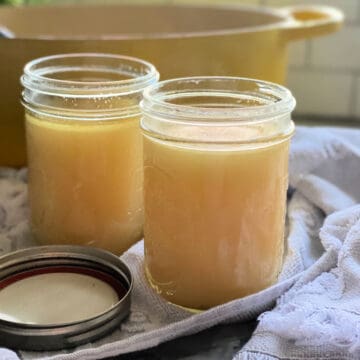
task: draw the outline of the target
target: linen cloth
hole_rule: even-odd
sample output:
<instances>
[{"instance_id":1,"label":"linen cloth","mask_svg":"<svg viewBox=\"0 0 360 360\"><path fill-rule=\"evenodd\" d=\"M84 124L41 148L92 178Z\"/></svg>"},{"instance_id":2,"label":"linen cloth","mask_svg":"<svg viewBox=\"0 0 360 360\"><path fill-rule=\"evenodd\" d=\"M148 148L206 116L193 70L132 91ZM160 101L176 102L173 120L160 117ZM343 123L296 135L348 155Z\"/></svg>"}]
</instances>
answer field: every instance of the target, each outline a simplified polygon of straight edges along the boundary
<instances>
[{"instance_id":1,"label":"linen cloth","mask_svg":"<svg viewBox=\"0 0 360 360\"><path fill-rule=\"evenodd\" d=\"M324 252L318 261L301 274L293 287L278 299L276 307L271 311L262 314L259 318L259 325L249 341L233 360L322 359L341 360L360 359L360 198L360 134L358 130L333 130L321 131L308 129L298 135L309 134L299 142L295 141L292 151L292 173L291 184L296 188L296 192L323 212L325 216L324 224L320 230L317 244L323 246ZM307 144L305 152L300 152L296 149Z\"/></svg>"},{"instance_id":2,"label":"linen cloth","mask_svg":"<svg viewBox=\"0 0 360 360\"><path fill-rule=\"evenodd\" d=\"M220 323L250 320L261 314L259 326L250 340L235 358L239 360L266 359L305 359L309 358L344 359L355 359L360 342L360 268L358 261L360 254L360 206L356 206L360 198L360 131L355 129L315 128L298 127L297 132L292 142L290 160L290 187L288 199L288 212L286 230L286 249L283 269L276 284L256 294L230 302L198 314L188 312L165 302L148 286L143 274L143 242L139 242L121 257L133 271L135 283L130 316L116 331L99 341L71 350L44 353L24 352L16 354L6 349L0 351L0 359L12 360L19 356L24 359L45 359L58 360L99 359L149 348L174 338L197 332ZM27 218L26 170L4 169L0 170L0 254L29 246L35 245L30 235ZM277 298L277 305L274 310L267 312L274 305Z\"/></svg>"}]
</instances>

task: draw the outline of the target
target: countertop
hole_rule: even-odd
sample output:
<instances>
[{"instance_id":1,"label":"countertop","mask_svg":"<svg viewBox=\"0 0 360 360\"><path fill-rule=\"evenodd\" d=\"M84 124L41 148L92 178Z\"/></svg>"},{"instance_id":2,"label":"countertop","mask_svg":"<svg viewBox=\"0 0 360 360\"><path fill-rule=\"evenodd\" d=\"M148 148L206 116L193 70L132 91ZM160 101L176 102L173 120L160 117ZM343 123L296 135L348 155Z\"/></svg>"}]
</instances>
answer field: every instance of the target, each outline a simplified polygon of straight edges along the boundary
<instances>
[{"instance_id":1,"label":"countertop","mask_svg":"<svg viewBox=\"0 0 360 360\"><path fill-rule=\"evenodd\" d=\"M107 360L178 360L182 359L191 360L229 360L237 353L250 337L256 326L256 321L251 322L220 325L214 327L193 335L179 338L160 345L152 349L140 352L119 356Z\"/></svg>"}]
</instances>

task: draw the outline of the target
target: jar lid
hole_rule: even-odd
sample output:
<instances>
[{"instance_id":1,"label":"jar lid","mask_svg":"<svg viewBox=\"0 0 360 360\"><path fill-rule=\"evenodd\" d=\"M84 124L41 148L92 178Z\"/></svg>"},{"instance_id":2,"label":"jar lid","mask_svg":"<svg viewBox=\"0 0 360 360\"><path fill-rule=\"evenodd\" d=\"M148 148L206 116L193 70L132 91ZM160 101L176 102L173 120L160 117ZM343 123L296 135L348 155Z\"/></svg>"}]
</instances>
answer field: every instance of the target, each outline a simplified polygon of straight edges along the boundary
<instances>
[{"instance_id":1,"label":"jar lid","mask_svg":"<svg viewBox=\"0 0 360 360\"><path fill-rule=\"evenodd\" d=\"M116 256L108 252L96 248L81 246L41 246L22 250L0 257L0 346L16 349L36 351L47 350L56 350L73 347L95 340L113 331L130 312L130 297L133 285L132 275L128 267Z\"/></svg>"}]
</instances>

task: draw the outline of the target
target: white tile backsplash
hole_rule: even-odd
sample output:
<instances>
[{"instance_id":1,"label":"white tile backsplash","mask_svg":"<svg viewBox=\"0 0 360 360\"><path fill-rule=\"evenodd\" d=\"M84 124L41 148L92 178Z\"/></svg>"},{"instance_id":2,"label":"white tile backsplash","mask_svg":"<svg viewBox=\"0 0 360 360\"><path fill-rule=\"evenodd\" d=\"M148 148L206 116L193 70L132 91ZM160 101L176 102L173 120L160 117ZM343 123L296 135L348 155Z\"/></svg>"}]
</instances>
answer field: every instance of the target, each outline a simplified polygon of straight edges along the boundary
<instances>
[{"instance_id":1,"label":"white tile backsplash","mask_svg":"<svg viewBox=\"0 0 360 360\"><path fill-rule=\"evenodd\" d=\"M350 74L338 74L331 72L320 72L304 69L298 70L294 70L289 73L288 81L288 85L297 100L297 105L296 112L301 113L315 115L328 115L332 117L337 116L350 116L351 86L352 78Z\"/></svg>"},{"instance_id":2,"label":"white tile backsplash","mask_svg":"<svg viewBox=\"0 0 360 360\"><path fill-rule=\"evenodd\" d=\"M355 111L354 116L360 119L360 74L359 76L356 80L356 91L355 95L356 95Z\"/></svg>"},{"instance_id":3,"label":"white tile backsplash","mask_svg":"<svg viewBox=\"0 0 360 360\"><path fill-rule=\"evenodd\" d=\"M289 63L290 65L299 66L304 66L306 61L306 57L308 45L309 44L305 41L300 41L296 42L290 43L289 56Z\"/></svg>"},{"instance_id":4,"label":"white tile backsplash","mask_svg":"<svg viewBox=\"0 0 360 360\"><path fill-rule=\"evenodd\" d=\"M349 26L342 29L337 33L329 36L312 40L311 64L317 67L328 68L337 68L347 70L360 70L360 26Z\"/></svg>"}]
</instances>

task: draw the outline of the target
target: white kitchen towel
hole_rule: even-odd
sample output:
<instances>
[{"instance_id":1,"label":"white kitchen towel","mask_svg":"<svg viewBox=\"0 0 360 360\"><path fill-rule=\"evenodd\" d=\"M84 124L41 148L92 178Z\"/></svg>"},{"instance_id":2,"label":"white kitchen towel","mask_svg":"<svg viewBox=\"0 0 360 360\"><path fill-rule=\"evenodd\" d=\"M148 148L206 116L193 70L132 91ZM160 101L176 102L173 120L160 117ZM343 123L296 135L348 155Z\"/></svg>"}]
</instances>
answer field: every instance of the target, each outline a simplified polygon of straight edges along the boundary
<instances>
[{"instance_id":1,"label":"white kitchen towel","mask_svg":"<svg viewBox=\"0 0 360 360\"><path fill-rule=\"evenodd\" d=\"M324 249L323 257L301 275L293 287L278 299L276 307L271 311L266 312L259 317L259 324L250 340L234 358L234 360L326 359L337 360L348 359L360 359L360 205L353 205L360 202L360 133L354 129L351 134L344 132L330 142L322 156L320 162L314 161L318 165L310 171L306 170L310 164L306 165L302 175L297 174L299 155L296 151L297 142L294 143L292 185L310 202L323 211L327 216L319 234L319 241ZM321 139L316 145L308 146L309 149L316 147L330 134L321 133Z\"/></svg>"},{"instance_id":2,"label":"white kitchen towel","mask_svg":"<svg viewBox=\"0 0 360 360\"><path fill-rule=\"evenodd\" d=\"M193 314L171 305L164 301L153 292L144 279L142 266L143 254L143 243L139 242L121 257L134 272L135 283L130 316L114 333L94 343L71 350L52 353L40 353L22 352L18 354L24 359L50 359L55 360L99 359L144 349L155 346L162 342L184 335L191 334L220 323L253 319L273 306L276 299L281 298L279 306L291 298L291 291L281 297L295 283L297 288L315 278L317 274L326 273L336 265L338 255L343 246L343 234L338 230L350 226L352 220L356 215L357 208L353 206L360 200L360 134L360 130L325 128L305 128L299 127L292 143L290 161L290 187L288 205L286 249L284 265L277 284L259 293L214 308L199 314ZM5 253L19 248L34 245L29 234L27 219L26 182L26 172L9 169L0 169L0 252ZM239 354L239 359L256 359L260 356L272 356L276 359L278 355L286 359L292 356L280 353L281 344L291 344L286 349L292 349L297 338L284 338L288 331L277 325L275 330L271 328L271 321L265 321L273 312L263 314L266 338L257 331L245 348L246 352ZM335 227L326 216L344 208L349 208L345 216L341 216ZM353 340L350 347L345 347L343 337L337 344L333 354L348 354L353 347ZM306 359L306 352L299 353L294 358ZM289 312L284 309L279 314L284 317ZM308 339L298 338L299 346ZM321 350L318 345L314 351L319 355ZM325 218L326 222L321 232L321 241L319 234ZM308 317L309 312L305 307L304 316ZM305 328L298 335L306 334ZM357 295L350 291L349 296ZM324 293L331 290L325 288ZM300 349L305 351L307 347Z\"/></svg>"}]
</instances>

